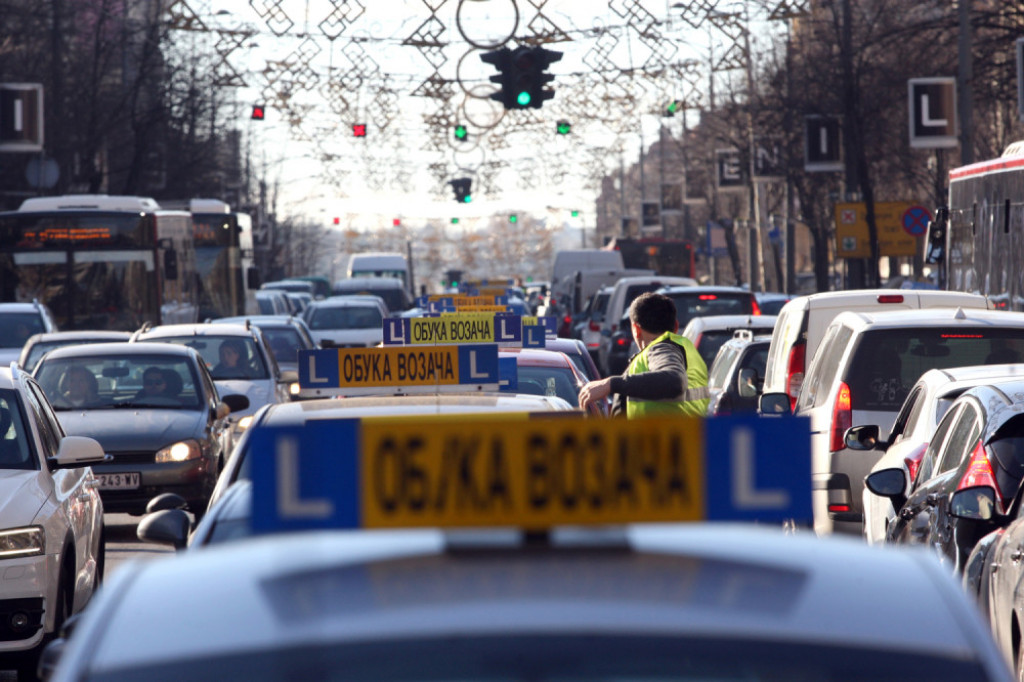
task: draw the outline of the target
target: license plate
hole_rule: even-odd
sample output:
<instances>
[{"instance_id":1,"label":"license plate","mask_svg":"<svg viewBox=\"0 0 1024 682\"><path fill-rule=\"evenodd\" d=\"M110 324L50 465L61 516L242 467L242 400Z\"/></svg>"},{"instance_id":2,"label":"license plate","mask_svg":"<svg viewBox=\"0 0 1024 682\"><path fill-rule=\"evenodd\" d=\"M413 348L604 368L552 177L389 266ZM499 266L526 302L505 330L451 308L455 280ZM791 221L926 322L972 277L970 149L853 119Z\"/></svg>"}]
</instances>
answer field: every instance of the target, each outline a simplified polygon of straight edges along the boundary
<instances>
[{"instance_id":1,"label":"license plate","mask_svg":"<svg viewBox=\"0 0 1024 682\"><path fill-rule=\"evenodd\" d=\"M137 472L128 472L128 473L94 474L99 482L99 490L113 490L136 489L140 487L141 481L141 474Z\"/></svg>"}]
</instances>

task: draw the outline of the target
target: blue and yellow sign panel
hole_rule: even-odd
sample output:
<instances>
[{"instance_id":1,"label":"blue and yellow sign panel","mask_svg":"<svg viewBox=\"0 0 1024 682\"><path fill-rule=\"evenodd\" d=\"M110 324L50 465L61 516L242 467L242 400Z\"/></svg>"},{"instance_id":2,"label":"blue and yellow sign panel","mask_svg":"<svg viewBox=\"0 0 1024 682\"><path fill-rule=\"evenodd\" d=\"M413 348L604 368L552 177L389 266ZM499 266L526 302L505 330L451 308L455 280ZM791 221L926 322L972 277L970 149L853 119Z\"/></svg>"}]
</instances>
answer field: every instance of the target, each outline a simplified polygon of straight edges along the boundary
<instances>
[{"instance_id":1,"label":"blue and yellow sign panel","mask_svg":"<svg viewBox=\"0 0 1024 682\"><path fill-rule=\"evenodd\" d=\"M481 527L496 526L542 529L560 525L709 520L809 521L811 517L809 422L805 419L716 418L656 418L633 420L533 416L509 427L507 416L456 420L421 417L306 422L304 427L255 428L250 441L253 479L253 530L259 532L314 528Z\"/></svg>"},{"instance_id":2,"label":"blue and yellow sign panel","mask_svg":"<svg viewBox=\"0 0 1024 682\"><path fill-rule=\"evenodd\" d=\"M497 390L499 383L499 377L496 346L492 344L458 346L341 348L299 351L299 382L302 396L379 394L381 388L393 389L399 392L436 392L440 390L463 390L469 385Z\"/></svg>"},{"instance_id":3,"label":"blue and yellow sign panel","mask_svg":"<svg viewBox=\"0 0 1024 682\"><path fill-rule=\"evenodd\" d=\"M520 344L522 340L522 322L520 317L506 314L482 313L466 313L462 314L443 314L439 317L397 318L385 318L383 322L383 342L384 346L397 345L440 344L466 344L497 343Z\"/></svg>"}]
</instances>

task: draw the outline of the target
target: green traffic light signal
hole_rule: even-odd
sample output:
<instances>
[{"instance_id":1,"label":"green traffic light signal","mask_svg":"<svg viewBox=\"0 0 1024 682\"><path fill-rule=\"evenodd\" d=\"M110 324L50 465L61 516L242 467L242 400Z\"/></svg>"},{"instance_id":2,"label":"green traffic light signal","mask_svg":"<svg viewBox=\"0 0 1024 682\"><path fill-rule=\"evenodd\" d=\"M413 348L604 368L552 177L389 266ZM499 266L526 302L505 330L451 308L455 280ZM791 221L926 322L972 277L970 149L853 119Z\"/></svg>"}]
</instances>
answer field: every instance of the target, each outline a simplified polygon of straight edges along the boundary
<instances>
[{"instance_id":1,"label":"green traffic light signal","mask_svg":"<svg viewBox=\"0 0 1024 682\"><path fill-rule=\"evenodd\" d=\"M455 217L457 218L451 218L450 220L451 224L458 224L459 222L459 218Z\"/></svg>"},{"instance_id":2,"label":"green traffic light signal","mask_svg":"<svg viewBox=\"0 0 1024 682\"><path fill-rule=\"evenodd\" d=\"M454 135L456 139L460 141L464 141L468 139L468 131L466 126L460 124L454 127Z\"/></svg>"},{"instance_id":3,"label":"green traffic light signal","mask_svg":"<svg viewBox=\"0 0 1024 682\"><path fill-rule=\"evenodd\" d=\"M517 95L516 102L522 107L527 107L531 101L531 97L529 92L523 91Z\"/></svg>"},{"instance_id":4,"label":"green traffic light signal","mask_svg":"<svg viewBox=\"0 0 1024 682\"><path fill-rule=\"evenodd\" d=\"M579 215L579 211L577 210L572 210L571 212L571 216L574 217L578 217Z\"/></svg>"},{"instance_id":5,"label":"green traffic light signal","mask_svg":"<svg viewBox=\"0 0 1024 682\"><path fill-rule=\"evenodd\" d=\"M563 135L570 134L571 130L571 125L568 121L560 120L557 124L556 130L558 134Z\"/></svg>"},{"instance_id":6,"label":"green traffic light signal","mask_svg":"<svg viewBox=\"0 0 1024 682\"><path fill-rule=\"evenodd\" d=\"M472 197L470 194L466 194L463 200L465 204L466 203L470 203L472 201Z\"/></svg>"},{"instance_id":7,"label":"green traffic light signal","mask_svg":"<svg viewBox=\"0 0 1024 682\"><path fill-rule=\"evenodd\" d=\"M510 214L508 219L510 223L516 223L518 219L517 214Z\"/></svg>"}]
</instances>

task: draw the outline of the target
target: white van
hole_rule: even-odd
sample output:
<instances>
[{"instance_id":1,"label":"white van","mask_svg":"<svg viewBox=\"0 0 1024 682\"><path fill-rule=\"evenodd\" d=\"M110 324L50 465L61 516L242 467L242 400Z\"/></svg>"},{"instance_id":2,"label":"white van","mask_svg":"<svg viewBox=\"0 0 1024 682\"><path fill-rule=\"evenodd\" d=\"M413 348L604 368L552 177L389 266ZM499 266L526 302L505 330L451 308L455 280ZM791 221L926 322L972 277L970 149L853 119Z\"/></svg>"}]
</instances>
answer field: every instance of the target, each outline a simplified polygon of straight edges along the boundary
<instances>
[{"instance_id":1,"label":"white van","mask_svg":"<svg viewBox=\"0 0 1024 682\"><path fill-rule=\"evenodd\" d=\"M874 289L830 292L801 296L790 301L780 310L772 337L764 385L764 393L784 392L790 396L791 408L795 407L806 369L809 365L828 326L838 314L845 311L864 312L877 312L926 308L955 307L974 309L988 309L992 307L984 296L959 292L920 290Z\"/></svg>"},{"instance_id":2,"label":"white van","mask_svg":"<svg viewBox=\"0 0 1024 682\"><path fill-rule=\"evenodd\" d=\"M350 258L347 273L348 278L366 278L370 277L385 278L393 278L401 280L405 289L411 292L409 267L405 256L397 252L369 252L353 254Z\"/></svg>"}]
</instances>

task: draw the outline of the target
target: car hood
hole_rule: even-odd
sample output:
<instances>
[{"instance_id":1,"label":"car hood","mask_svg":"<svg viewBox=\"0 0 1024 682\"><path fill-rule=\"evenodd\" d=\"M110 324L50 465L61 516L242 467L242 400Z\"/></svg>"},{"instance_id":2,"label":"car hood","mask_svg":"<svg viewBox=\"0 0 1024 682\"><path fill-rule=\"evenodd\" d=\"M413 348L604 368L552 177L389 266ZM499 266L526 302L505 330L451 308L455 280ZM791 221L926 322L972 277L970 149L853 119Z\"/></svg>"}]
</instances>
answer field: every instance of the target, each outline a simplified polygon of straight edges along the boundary
<instances>
[{"instance_id":1,"label":"car hood","mask_svg":"<svg viewBox=\"0 0 1024 682\"><path fill-rule=\"evenodd\" d=\"M0 470L0 528L14 528L31 524L49 495L49 489L44 483L43 472L22 470Z\"/></svg>"},{"instance_id":2,"label":"car hood","mask_svg":"<svg viewBox=\"0 0 1024 682\"><path fill-rule=\"evenodd\" d=\"M88 436L97 440L106 452L155 451L182 439L202 437L207 414L203 411L193 410L146 408L131 409L116 409L58 412L58 418L68 435Z\"/></svg>"},{"instance_id":3,"label":"car hood","mask_svg":"<svg viewBox=\"0 0 1024 682\"><path fill-rule=\"evenodd\" d=\"M249 400L250 406L244 410L231 413L232 419L251 414L264 405L274 401L274 382L270 379L251 380L233 379L220 379L214 381L221 397L232 394L245 395Z\"/></svg>"}]
</instances>

